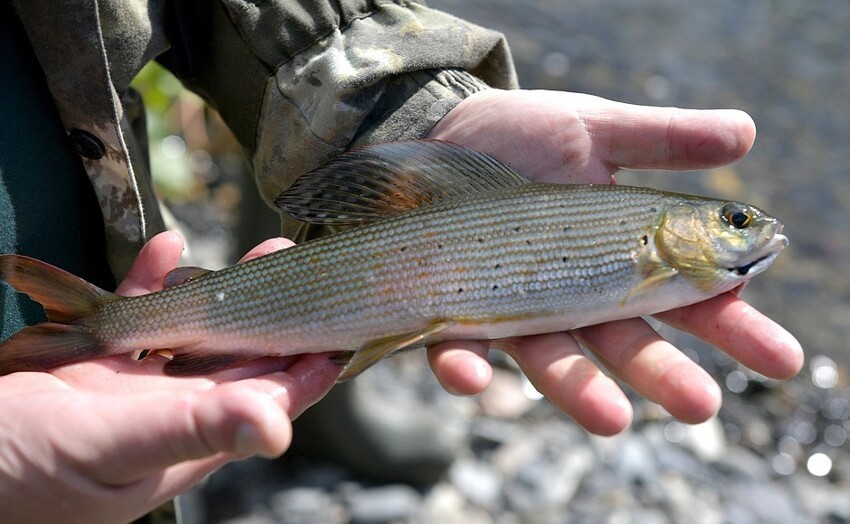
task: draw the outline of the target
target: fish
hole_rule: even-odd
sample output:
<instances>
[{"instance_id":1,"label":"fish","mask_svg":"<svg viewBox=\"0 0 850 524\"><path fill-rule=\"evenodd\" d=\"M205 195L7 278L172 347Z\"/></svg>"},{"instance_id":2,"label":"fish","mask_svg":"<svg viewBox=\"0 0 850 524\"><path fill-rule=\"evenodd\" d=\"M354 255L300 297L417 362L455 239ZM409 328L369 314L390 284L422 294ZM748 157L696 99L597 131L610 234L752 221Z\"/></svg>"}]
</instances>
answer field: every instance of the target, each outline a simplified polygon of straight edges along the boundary
<instances>
[{"instance_id":1,"label":"fish","mask_svg":"<svg viewBox=\"0 0 850 524\"><path fill-rule=\"evenodd\" d=\"M181 267L166 276L162 291L135 297L121 297L44 262L16 254L0 255L0 279L44 306L48 321L18 331L0 345L0 374L42 370L99 357L149 350L172 355L162 369L168 375L206 374L256 358L332 351L343 367L339 380L348 380L395 352L461 339L487 340L560 331L653 314L699 302L733 289L766 270L789 243L780 220L749 204L633 186L596 184L573 185L532 182L492 156L451 142L421 140L377 144L347 152L300 178L275 201L280 208L303 222L340 228L339 232L217 271Z\"/></svg>"}]
</instances>

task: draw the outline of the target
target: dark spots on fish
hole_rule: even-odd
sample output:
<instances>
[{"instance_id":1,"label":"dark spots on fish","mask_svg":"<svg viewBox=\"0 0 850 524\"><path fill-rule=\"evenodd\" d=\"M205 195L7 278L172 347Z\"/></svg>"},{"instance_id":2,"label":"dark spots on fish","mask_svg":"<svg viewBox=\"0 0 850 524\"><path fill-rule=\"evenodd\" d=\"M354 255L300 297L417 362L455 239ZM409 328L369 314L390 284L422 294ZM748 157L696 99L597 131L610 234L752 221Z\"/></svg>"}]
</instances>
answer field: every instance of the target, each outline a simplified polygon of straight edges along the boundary
<instances>
[{"instance_id":1,"label":"dark spots on fish","mask_svg":"<svg viewBox=\"0 0 850 524\"><path fill-rule=\"evenodd\" d=\"M569 258L567 256L563 256L561 259L562 263L566 263L565 264L569 261Z\"/></svg>"},{"instance_id":2,"label":"dark spots on fish","mask_svg":"<svg viewBox=\"0 0 850 524\"><path fill-rule=\"evenodd\" d=\"M643 235L641 238L641 244L643 245L647 245L648 243L648 237L647 235Z\"/></svg>"},{"instance_id":3,"label":"dark spots on fish","mask_svg":"<svg viewBox=\"0 0 850 524\"><path fill-rule=\"evenodd\" d=\"M496 263L494 266L494 269L498 270L501 269L502 265L500 263Z\"/></svg>"},{"instance_id":4,"label":"dark spots on fish","mask_svg":"<svg viewBox=\"0 0 850 524\"><path fill-rule=\"evenodd\" d=\"M442 243L438 243L437 246L438 249L441 250L443 249L444 245Z\"/></svg>"},{"instance_id":5,"label":"dark spots on fish","mask_svg":"<svg viewBox=\"0 0 850 524\"><path fill-rule=\"evenodd\" d=\"M462 288L458 288L458 293L462 293L464 292L464 288L460 287Z\"/></svg>"},{"instance_id":6,"label":"dark spots on fish","mask_svg":"<svg viewBox=\"0 0 850 524\"><path fill-rule=\"evenodd\" d=\"M627 223L628 222L624 219L622 219L621 221L620 219L619 225L621 226L625 226Z\"/></svg>"},{"instance_id":7,"label":"dark spots on fish","mask_svg":"<svg viewBox=\"0 0 850 524\"><path fill-rule=\"evenodd\" d=\"M399 250L403 253L404 252L408 249L408 246L401 246Z\"/></svg>"},{"instance_id":8,"label":"dark spots on fish","mask_svg":"<svg viewBox=\"0 0 850 524\"><path fill-rule=\"evenodd\" d=\"M492 290L495 291L499 289L499 285L498 284L495 284L492 286Z\"/></svg>"},{"instance_id":9,"label":"dark spots on fish","mask_svg":"<svg viewBox=\"0 0 850 524\"><path fill-rule=\"evenodd\" d=\"M517 232L521 232L522 229L521 226L517 226L513 228L513 231L519 233Z\"/></svg>"},{"instance_id":10,"label":"dark spots on fish","mask_svg":"<svg viewBox=\"0 0 850 524\"><path fill-rule=\"evenodd\" d=\"M567 232L571 230L572 229L570 225L567 225L563 227L563 232Z\"/></svg>"},{"instance_id":11,"label":"dark spots on fish","mask_svg":"<svg viewBox=\"0 0 850 524\"><path fill-rule=\"evenodd\" d=\"M530 246L531 244L532 246L532 241L528 239L526 240L526 244Z\"/></svg>"},{"instance_id":12,"label":"dark spots on fish","mask_svg":"<svg viewBox=\"0 0 850 524\"><path fill-rule=\"evenodd\" d=\"M478 243L484 243L485 241L486 240L482 237L478 237L477 240Z\"/></svg>"},{"instance_id":13,"label":"dark spots on fish","mask_svg":"<svg viewBox=\"0 0 850 524\"><path fill-rule=\"evenodd\" d=\"M655 206L651 206L650 208L649 206L649 212L654 213L658 212L657 211L657 208Z\"/></svg>"}]
</instances>

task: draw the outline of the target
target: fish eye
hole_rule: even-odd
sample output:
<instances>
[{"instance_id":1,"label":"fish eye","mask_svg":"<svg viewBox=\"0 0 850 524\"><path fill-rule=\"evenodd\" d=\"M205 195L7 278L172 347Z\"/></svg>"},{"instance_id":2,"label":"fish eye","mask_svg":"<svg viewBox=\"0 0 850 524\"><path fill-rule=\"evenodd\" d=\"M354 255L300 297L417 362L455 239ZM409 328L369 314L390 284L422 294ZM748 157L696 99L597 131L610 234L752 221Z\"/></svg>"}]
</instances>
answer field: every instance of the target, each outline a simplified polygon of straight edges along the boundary
<instances>
[{"instance_id":1,"label":"fish eye","mask_svg":"<svg viewBox=\"0 0 850 524\"><path fill-rule=\"evenodd\" d=\"M723 220L737 229L743 229L749 226L752 222L753 214L750 208L744 204L736 203L727 203L722 208L721 213Z\"/></svg>"}]
</instances>

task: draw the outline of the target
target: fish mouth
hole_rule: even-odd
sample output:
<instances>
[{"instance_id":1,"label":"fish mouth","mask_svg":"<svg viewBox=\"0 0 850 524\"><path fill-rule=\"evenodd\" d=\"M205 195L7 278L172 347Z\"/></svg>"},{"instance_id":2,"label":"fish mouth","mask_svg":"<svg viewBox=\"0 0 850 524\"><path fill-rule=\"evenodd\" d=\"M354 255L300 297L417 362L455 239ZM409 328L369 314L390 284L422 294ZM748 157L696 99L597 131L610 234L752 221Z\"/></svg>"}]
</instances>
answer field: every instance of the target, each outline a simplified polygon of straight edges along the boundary
<instances>
[{"instance_id":1,"label":"fish mouth","mask_svg":"<svg viewBox=\"0 0 850 524\"><path fill-rule=\"evenodd\" d=\"M754 255L754 259L741 265L729 268L729 272L733 272L740 276L746 276L751 277L760 273L769 267L779 254L789 243L788 238L780 233L776 233L767 244Z\"/></svg>"}]
</instances>

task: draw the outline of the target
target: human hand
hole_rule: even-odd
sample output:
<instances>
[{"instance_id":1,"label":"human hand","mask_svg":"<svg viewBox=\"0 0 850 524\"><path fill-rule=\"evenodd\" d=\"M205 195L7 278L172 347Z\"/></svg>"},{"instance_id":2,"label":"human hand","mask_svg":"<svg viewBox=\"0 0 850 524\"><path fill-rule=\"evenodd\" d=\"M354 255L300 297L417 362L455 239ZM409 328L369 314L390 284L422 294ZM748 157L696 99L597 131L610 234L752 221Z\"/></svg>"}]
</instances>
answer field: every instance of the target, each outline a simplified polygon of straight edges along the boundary
<instances>
[{"instance_id":1,"label":"human hand","mask_svg":"<svg viewBox=\"0 0 850 524\"><path fill-rule=\"evenodd\" d=\"M269 357L204 377L173 377L162 374L163 359L154 356L137 363L125 355L65 366L49 372L22 372L0 377L0 505L1 522L121 522L135 519L185 490L225 463L255 454L271 457L284 453L292 438L290 421L323 396L334 383L340 368L324 355L318 354L274 359ZM164 233L151 240L143 249L127 277L118 288L118 294L137 295L159 290L164 275L177 265L183 240L175 233ZM254 248L243 261L292 245L283 239L272 239Z\"/></svg>"},{"instance_id":2,"label":"human hand","mask_svg":"<svg viewBox=\"0 0 850 524\"><path fill-rule=\"evenodd\" d=\"M462 102L434 127L428 137L467 145L498 158L532 180L569 183L611 183L617 169L699 169L723 165L743 157L754 144L755 125L746 113L730 110L690 110L629 105L583 94L552 91L491 91L479 92ZM643 320L638 318L583 328L567 333L555 333L496 343L514 358L538 390L590 432L605 435L616 434L630 425L633 409L619 386L582 353L577 340L581 340L608 370L650 400L662 404L675 418L694 423L706 420L720 410L721 389L705 371L663 339ZM703 302L656 315L659 320L693 334L722 349L749 368L775 379L791 378L803 365L802 349L792 335L730 292ZM446 342L429 349L429 362L445 389L460 394L476 394L486 387L493 373L485 359L489 346L486 342Z\"/></svg>"}]
</instances>

